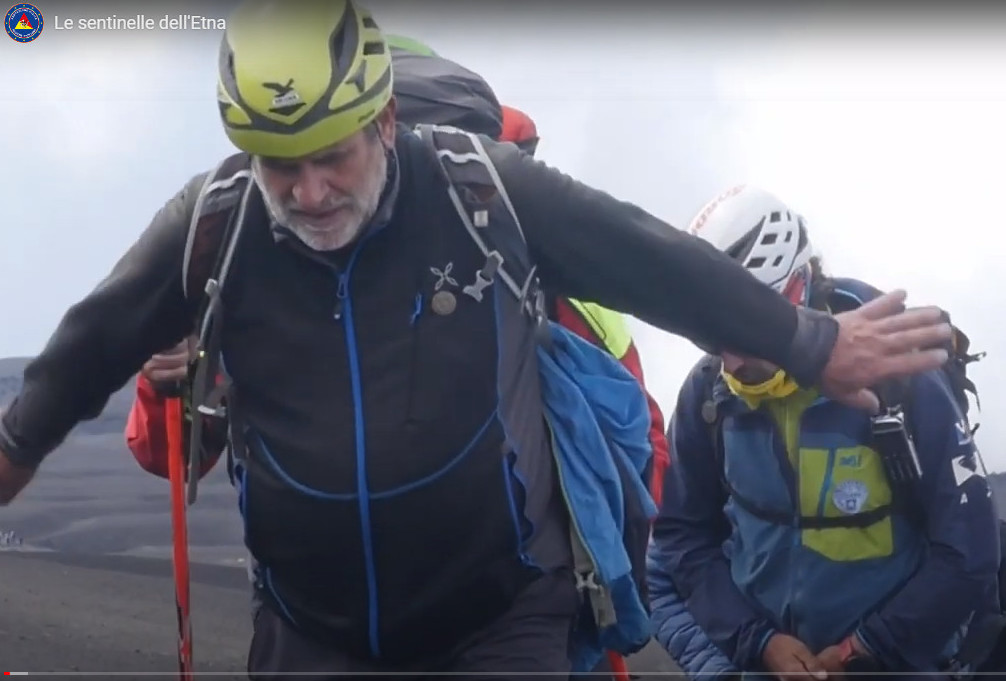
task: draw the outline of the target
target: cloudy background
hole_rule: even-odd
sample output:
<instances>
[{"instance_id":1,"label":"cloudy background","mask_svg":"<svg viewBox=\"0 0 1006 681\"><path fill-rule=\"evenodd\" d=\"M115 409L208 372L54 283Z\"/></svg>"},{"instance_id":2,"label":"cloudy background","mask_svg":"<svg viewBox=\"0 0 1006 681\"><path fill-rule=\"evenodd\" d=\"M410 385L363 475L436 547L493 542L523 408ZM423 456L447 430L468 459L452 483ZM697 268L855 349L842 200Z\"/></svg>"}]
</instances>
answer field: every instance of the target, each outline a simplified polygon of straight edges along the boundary
<instances>
[{"instance_id":1,"label":"cloudy background","mask_svg":"<svg viewBox=\"0 0 1006 681\"><path fill-rule=\"evenodd\" d=\"M517 3L505 12L497 2L441 4L372 0L371 6L385 29L414 36L485 76L503 100L532 114L543 136L539 157L580 179L640 206L681 227L707 200L732 183L762 184L805 215L833 273L864 278L881 287L906 286L912 303L943 304L989 358L972 369L983 396L980 438L990 468L1006 471L1006 425L995 418L1006 410L1003 314L1006 292L1003 198L1006 178L1006 27L1003 10L902 16L893 11L843 15L819 10L705 11L613 3L607 8L571 3L564 9ZM232 151L217 122L213 92L218 34L212 31L76 32L54 30L53 19L135 14L126 6L36 2L48 22L41 38L27 45L0 38L5 87L0 92L4 161L0 165L0 289L4 294L0 357L37 354L64 311L99 281L159 208L187 179ZM679 383L698 353L690 344L634 321L649 384L666 412L671 411ZM224 16L225 6L150 4L147 16L183 13Z\"/></svg>"}]
</instances>

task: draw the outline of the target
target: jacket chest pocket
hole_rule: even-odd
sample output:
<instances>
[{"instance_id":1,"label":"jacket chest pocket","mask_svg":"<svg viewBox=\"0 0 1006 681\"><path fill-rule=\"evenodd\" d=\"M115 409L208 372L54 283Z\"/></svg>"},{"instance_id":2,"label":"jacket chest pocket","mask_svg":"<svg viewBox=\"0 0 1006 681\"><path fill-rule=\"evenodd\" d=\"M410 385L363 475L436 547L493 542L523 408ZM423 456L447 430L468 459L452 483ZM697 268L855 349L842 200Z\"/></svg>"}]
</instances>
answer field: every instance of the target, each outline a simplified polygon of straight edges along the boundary
<instances>
[{"instance_id":1,"label":"jacket chest pocket","mask_svg":"<svg viewBox=\"0 0 1006 681\"><path fill-rule=\"evenodd\" d=\"M409 319L410 356L408 420L411 425L428 426L438 423L446 427L457 421L468 421L464 414L471 414L473 423L481 423L495 406L498 356L497 322L494 286L481 290L481 300L464 291L464 287L470 283L451 269L430 268L437 269L445 276L444 280L436 279L432 285L422 287L415 295Z\"/></svg>"}]
</instances>

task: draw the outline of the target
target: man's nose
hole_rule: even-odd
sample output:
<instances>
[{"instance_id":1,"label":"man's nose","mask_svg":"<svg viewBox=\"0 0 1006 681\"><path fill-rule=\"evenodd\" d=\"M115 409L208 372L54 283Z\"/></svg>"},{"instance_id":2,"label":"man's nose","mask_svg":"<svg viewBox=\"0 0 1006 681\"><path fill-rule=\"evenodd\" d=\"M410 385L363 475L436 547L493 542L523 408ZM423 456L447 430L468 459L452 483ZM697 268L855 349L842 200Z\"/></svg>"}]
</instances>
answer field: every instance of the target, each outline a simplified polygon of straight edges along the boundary
<instances>
[{"instance_id":1,"label":"man's nose","mask_svg":"<svg viewBox=\"0 0 1006 681\"><path fill-rule=\"evenodd\" d=\"M733 373L740 369L744 362L743 358L728 352L722 352L722 359L723 369L728 373Z\"/></svg>"},{"instance_id":2,"label":"man's nose","mask_svg":"<svg viewBox=\"0 0 1006 681\"><path fill-rule=\"evenodd\" d=\"M314 210L323 204L329 193L329 189L323 173L309 164L305 164L298 174L298 178L292 189L292 195L298 207L303 210Z\"/></svg>"}]
</instances>

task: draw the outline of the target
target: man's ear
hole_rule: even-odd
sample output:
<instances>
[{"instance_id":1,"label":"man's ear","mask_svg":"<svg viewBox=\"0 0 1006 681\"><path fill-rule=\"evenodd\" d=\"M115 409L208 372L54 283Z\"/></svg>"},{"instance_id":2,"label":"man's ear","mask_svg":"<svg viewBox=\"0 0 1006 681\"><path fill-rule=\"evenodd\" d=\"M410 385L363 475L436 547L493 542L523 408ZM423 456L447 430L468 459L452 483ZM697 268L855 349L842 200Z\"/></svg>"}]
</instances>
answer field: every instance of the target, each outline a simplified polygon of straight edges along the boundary
<instances>
[{"instance_id":1,"label":"man's ear","mask_svg":"<svg viewBox=\"0 0 1006 681\"><path fill-rule=\"evenodd\" d=\"M378 115L375 121L378 133L383 145L387 149L394 147L397 105L397 99L393 96L385 107Z\"/></svg>"}]
</instances>

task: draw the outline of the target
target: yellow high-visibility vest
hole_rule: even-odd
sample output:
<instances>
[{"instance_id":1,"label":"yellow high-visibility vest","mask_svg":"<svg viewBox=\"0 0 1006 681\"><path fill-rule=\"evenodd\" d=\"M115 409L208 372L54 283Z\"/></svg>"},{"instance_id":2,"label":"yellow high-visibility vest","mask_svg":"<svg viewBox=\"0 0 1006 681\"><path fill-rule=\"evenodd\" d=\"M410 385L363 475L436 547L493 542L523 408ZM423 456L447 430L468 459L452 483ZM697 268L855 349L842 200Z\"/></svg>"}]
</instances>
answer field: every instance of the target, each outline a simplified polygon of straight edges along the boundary
<instances>
[{"instance_id":1,"label":"yellow high-visibility vest","mask_svg":"<svg viewBox=\"0 0 1006 681\"><path fill-rule=\"evenodd\" d=\"M596 335L614 357L620 360L624 357L628 350L632 340L625 318L621 313L610 310L595 303L583 302L568 297L569 303L578 311Z\"/></svg>"}]
</instances>

